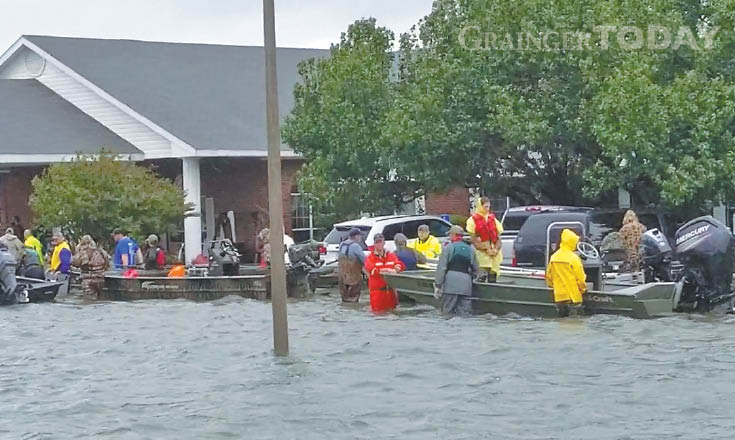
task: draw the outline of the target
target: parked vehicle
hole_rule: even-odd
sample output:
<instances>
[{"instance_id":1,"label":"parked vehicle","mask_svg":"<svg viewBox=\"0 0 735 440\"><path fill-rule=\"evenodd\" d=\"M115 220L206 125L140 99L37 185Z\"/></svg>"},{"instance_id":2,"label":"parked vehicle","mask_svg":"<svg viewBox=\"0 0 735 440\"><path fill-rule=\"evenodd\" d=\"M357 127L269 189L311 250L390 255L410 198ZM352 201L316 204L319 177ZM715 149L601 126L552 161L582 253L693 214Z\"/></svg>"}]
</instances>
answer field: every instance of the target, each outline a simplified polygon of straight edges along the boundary
<instances>
[{"instance_id":1,"label":"parked vehicle","mask_svg":"<svg viewBox=\"0 0 735 440\"><path fill-rule=\"evenodd\" d=\"M431 235L437 237L441 243L448 241L448 234L451 224L438 216L416 215L393 215L358 219L335 224L332 230L324 239L324 244L320 250L320 259L326 264L334 262L338 259L339 247L340 243L348 238L350 229L355 228L361 229L364 249L367 253L374 243L374 236L380 232L385 236L385 248L390 251L395 251L394 235L398 233L403 233L410 240L417 238L417 230L420 225L425 224L429 226Z\"/></svg>"},{"instance_id":2,"label":"parked vehicle","mask_svg":"<svg viewBox=\"0 0 735 440\"><path fill-rule=\"evenodd\" d=\"M508 208L504 213L501 220L504 230L501 235L502 243L503 265L512 265L513 246L516 238L521 228L525 223L527 219L533 215L544 213L571 211L592 209L568 206L548 205L532 205L530 206L524 206Z\"/></svg>"},{"instance_id":3,"label":"parked vehicle","mask_svg":"<svg viewBox=\"0 0 735 440\"><path fill-rule=\"evenodd\" d=\"M584 240L599 248L602 241L609 233L618 231L622 226L625 209L599 209L581 208L573 212L565 211L539 214L530 217L521 228L514 243L511 265L519 267L545 267L546 251L546 236L549 225L558 222L578 222L583 225L585 232ZM639 221L649 229L659 229L670 242L676 230L675 223L670 216L660 213L648 211L642 211L638 213Z\"/></svg>"}]
</instances>

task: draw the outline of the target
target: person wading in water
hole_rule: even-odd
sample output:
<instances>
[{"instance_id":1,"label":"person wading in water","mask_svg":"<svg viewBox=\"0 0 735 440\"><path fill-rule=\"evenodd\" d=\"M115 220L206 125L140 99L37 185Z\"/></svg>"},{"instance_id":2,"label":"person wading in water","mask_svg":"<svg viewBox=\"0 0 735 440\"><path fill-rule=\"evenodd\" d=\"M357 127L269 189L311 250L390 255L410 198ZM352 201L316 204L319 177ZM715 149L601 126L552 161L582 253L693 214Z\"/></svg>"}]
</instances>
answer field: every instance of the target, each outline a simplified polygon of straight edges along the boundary
<instances>
[{"instance_id":1,"label":"person wading in water","mask_svg":"<svg viewBox=\"0 0 735 440\"><path fill-rule=\"evenodd\" d=\"M403 268L402 264L395 254L385 250L385 237L381 234L374 235L374 250L367 258L365 262L365 268L369 275L368 282L370 293L370 301L372 311L378 313L393 310L398 304L397 296L394 290L389 288L382 274L389 273L401 272Z\"/></svg>"},{"instance_id":2,"label":"person wading in water","mask_svg":"<svg viewBox=\"0 0 735 440\"><path fill-rule=\"evenodd\" d=\"M109 256L102 248L98 247L90 235L84 235L81 239L74 256L72 260L72 265L80 269L81 273L83 293L89 295L96 297L100 295L104 282L104 273L109 267Z\"/></svg>"},{"instance_id":3,"label":"person wading in water","mask_svg":"<svg viewBox=\"0 0 735 440\"><path fill-rule=\"evenodd\" d=\"M441 307L442 313L454 315L470 315L472 310L471 296L472 292L472 283L478 269L475 251L469 244L463 241L463 229L457 225L453 225L449 232L450 242L444 249L440 256L435 275L435 289L434 296L442 301Z\"/></svg>"},{"instance_id":4,"label":"person wading in water","mask_svg":"<svg viewBox=\"0 0 735 440\"><path fill-rule=\"evenodd\" d=\"M363 268L365 261L365 256L361 245L362 237L361 232L359 228L352 228L349 232L349 238L340 244L338 261L339 281L340 294L343 302L348 303L355 303L359 301L360 293L363 282Z\"/></svg>"}]
</instances>

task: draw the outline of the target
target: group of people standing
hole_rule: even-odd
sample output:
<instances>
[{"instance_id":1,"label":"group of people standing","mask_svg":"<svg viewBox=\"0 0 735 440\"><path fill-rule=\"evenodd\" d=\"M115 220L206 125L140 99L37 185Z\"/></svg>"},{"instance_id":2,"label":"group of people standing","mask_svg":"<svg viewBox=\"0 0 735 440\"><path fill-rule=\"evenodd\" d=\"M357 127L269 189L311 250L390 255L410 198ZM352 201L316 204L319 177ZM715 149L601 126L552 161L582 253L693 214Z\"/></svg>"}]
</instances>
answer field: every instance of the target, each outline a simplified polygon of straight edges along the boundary
<instances>
[{"instance_id":1,"label":"group of people standing","mask_svg":"<svg viewBox=\"0 0 735 440\"><path fill-rule=\"evenodd\" d=\"M156 235L152 234L147 238L145 251L141 251L136 241L128 236L124 230L118 228L113 231L112 236L115 243L113 258L88 234L82 236L73 250L62 231L54 231L49 242L48 252L44 254L44 247L40 240L28 229L23 230L23 241L18 237L16 229L20 222L16 216L13 224L5 230L5 234L0 239L0 245L8 250L17 263L16 274L28 278L58 280L68 278L73 267L78 269L81 273L82 287L85 294L98 295L104 282L104 273L112 267L122 270L142 265L147 269L160 269L164 267L166 257Z\"/></svg>"},{"instance_id":2,"label":"group of people standing","mask_svg":"<svg viewBox=\"0 0 735 440\"><path fill-rule=\"evenodd\" d=\"M472 282L476 279L494 282L499 274L502 256L500 235L503 231L501 223L493 215L490 200L483 196L478 202L475 212L467 221L466 227L471 239L471 243L464 241L465 230L457 224L450 228L449 241L442 246L437 238L431 235L428 225L421 225L417 232L418 239L409 242L404 234L398 233L393 237L396 247L395 253L385 250L385 237L379 233L373 237L374 245L366 256L362 244L362 232L357 227L350 230L347 239L340 244L338 261L339 267L339 283L342 302L359 302L364 273L367 277L371 307L375 313L394 309L398 303L398 295L386 284L383 274L417 269L429 260L438 260L435 278L435 296L442 301L442 312L449 314L465 314L471 311Z\"/></svg>"}]
</instances>

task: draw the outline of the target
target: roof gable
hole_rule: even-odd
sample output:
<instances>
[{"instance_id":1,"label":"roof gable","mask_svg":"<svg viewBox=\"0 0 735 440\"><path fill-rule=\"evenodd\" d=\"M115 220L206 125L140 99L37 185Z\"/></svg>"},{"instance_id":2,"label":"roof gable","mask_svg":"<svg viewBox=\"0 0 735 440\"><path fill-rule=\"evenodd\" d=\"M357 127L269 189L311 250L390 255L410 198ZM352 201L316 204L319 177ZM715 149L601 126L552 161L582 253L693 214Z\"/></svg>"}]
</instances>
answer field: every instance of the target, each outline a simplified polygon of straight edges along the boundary
<instances>
[{"instance_id":1,"label":"roof gable","mask_svg":"<svg viewBox=\"0 0 735 440\"><path fill-rule=\"evenodd\" d=\"M9 79L0 81L0 100L3 104L3 116L0 120L0 132L2 136L0 143L0 157L11 155L20 155L29 156L29 152L41 159L45 156L56 156L73 157L78 153L99 154L101 147L114 153L140 155L141 152L130 144L35 80L31 79Z\"/></svg>"},{"instance_id":2,"label":"roof gable","mask_svg":"<svg viewBox=\"0 0 735 440\"><path fill-rule=\"evenodd\" d=\"M106 40L29 36L25 38L87 80L147 119L198 150L242 150L266 152L265 80L264 53L262 47L251 47L151 42L124 40ZM277 52L280 115L284 117L293 109L293 85L300 80L297 70L298 62L309 58L328 56L329 50L280 48Z\"/></svg>"}]
</instances>

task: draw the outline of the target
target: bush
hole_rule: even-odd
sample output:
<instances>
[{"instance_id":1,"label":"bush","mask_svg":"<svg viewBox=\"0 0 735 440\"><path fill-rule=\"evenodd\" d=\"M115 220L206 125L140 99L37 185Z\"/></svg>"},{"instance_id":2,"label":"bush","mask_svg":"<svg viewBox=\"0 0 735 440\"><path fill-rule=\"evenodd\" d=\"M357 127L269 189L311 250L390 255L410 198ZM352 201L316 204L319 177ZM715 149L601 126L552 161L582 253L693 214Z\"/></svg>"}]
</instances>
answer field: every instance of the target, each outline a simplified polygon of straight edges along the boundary
<instances>
[{"instance_id":1,"label":"bush","mask_svg":"<svg viewBox=\"0 0 735 440\"><path fill-rule=\"evenodd\" d=\"M49 229L58 226L73 240L90 233L96 240L109 241L112 228L119 227L128 231L130 236L142 241L149 234L166 232L179 223L190 208L185 202L183 191L172 182L158 176L153 171L130 162L120 160L118 156L104 152L96 156L86 155L79 156L69 163L53 164L40 175L33 179L30 206L38 222Z\"/></svg>"}]
</instances>

